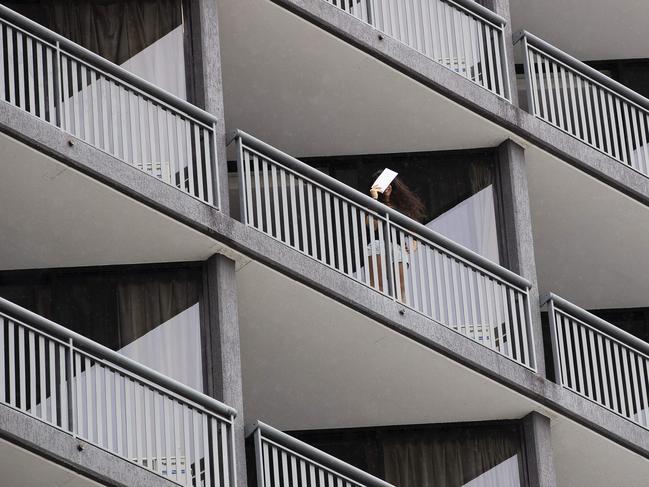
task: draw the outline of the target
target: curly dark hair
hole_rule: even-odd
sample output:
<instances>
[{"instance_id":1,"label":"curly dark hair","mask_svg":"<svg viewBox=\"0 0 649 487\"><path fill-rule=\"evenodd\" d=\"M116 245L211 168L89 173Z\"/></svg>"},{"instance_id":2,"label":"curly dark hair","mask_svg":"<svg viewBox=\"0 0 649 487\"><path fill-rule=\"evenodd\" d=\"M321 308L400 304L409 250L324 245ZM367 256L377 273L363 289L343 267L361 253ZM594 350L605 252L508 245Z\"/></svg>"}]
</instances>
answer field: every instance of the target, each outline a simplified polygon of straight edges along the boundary
<instances>
[{"instance_id":1,"label":"curly dark hair","mask_svg":"<svg viewBox=\"0 0 649 487\"><path fill-rule=\"evenodd\" d=\"M378 201L379 201L391 207L418 222L422 222L427 213L425 206L421 199L403 182L398 175L391 183L392 189L390 196L387 199L384 193L379 193ZM384 170L379 170L371 176L371 182L375 181Z\"/></svg>"}]
</instances>

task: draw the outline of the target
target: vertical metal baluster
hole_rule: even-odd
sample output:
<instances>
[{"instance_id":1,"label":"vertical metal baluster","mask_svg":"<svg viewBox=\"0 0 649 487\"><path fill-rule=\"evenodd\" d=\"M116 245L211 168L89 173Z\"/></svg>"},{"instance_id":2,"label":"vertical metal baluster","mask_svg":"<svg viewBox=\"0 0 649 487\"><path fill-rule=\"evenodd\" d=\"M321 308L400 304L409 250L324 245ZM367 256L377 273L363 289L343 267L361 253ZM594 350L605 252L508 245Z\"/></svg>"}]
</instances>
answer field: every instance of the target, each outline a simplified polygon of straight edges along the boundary
<instances>
[{"instance_id":1,"label":"vertical metal baluster","mask_svg":"<svg viewBox=\"0 0 649 487\"><path fill-rule=\"evenodd\" d=\"M277 169L275 163L270 163L270 186L268 194L272 188L272 217L274 221L274 233L271 228L271 234L277 239L281 241L282 239L282 234L280 212L281 205L278 194L278 188L279 182L277 176Z\"/></svg>"},{"instance_id":2,"label":"vertical metal baluster","mask_svg":"<svg viewBox=\"0 0 649 487\"><path fill-rule=\"evenodd\" d=\"M25 330L23 326L19 324L18 329L18 359L19 381L18 406L21 410L27 410L26 403L27 396L26 389L26 361L25 354L26 356L25 343Z\"/></svg>"},{"instance_id":3,"label":"vertical metal baluster","mask_svg":"<svg viewBox=\"0 0 649 487\"><path fill-rule=\"evenodd\" d=\"M228 448L227 444L222 445L222 448L219 448L219 429L223 430L227 427L218 419L214 418L212 420L211 438L213 451L212 459L214 467L213 476L215 480L215 487L228 487L227 485L223 485L221 481L222 477L221 468L219 464L219 461L222 456L222 452ZM225 461L222 466L224 472L229 468Z\"/></svg>"},{"instance_id":4,"label":"vertical metal baluster","mask_svg":"<svg viewBox=\"0 0 649 487\"><path fill-rule=\"evenodd\" d=\"M356 279L362 282L364 282L363 276L364 270L366 265L365 250L362 249L363 260L361 262L361 252L359 252L359 243L360 241L358 237L359 223L363 226L363 222L358 222L358 208L354 204L350 204L350 208L352 220L352 229L353 239L350 241L353 246L356 269ZM362 227L360 232L364 233Z\"/></svg>"},{"instance_id":5,"label":"vertical metal baluster","mask_svg":"<svg viewBox=\"0 0 649 487\"><path fill-rule=\"evenodd\" d=\"M371 269L368 269L368 273L373 279L373 284L371 278L369 283L374 289L379 290L377 256L373 251L377 241L375 237L377 233L381 233L375 228L375 222L374 217L370 212L367 216L368 239L372 249L371 257L368 254L368 259L364 260L369 268L371 258ZM367 247L365 239L363 239L363 246ZM382 252L379 252L378 257L380 258Z\"/></svg>"},{"instance_id":6,"label":"vertical metal baluster","mask_svg":"<svg viewBox=\"0 0 649 487\"><path fill-rule=\"evenodd\" d=\"M264 230L264 220L262 208L262 195L263 189L261 185L261 181L260 174L261 170L259 164L259 156L252 154L252 164L255 184L254 189L255 187L255 197L256 219L254 223L251 220L251 223L259 230L263 232Z\"/></svg>"},{"instance_id":7,"label":"vertical metal baluster","mask_svg":"<svg viewBox=\"0 0 649 487\"><path fill-rule=\"evenodd\" d=\"M192 410L190 414L190 419L191 423L193 444L194 458L194 465L195 485L198 486L200 485L200 471L201 473L200 464L201 458L205 458L200 449L199 435L200 427L197 427L197 422L196 417L200 422L200 414L197 410Z\"/></svg>"},{"instance_id":8,"label":"vertical metal baluster","mask_svg":"<svg viewBox=\"0 0 649 487\"><path fill-rule=\"evenodd\" d=\"M286 177L287 170L283 168L280 168L280 187L281 193L280 193L282 204L282 212L283 234L283 241L289 246L292 244L291 239L291 224L289 218L289 210L290 204L288 198L287 178Z\"/></svg>"},{"instance_id":9,"label":"vertical metal baluster","mask_svg":"<svg viewBox=\"0 0 649 487\"><path fill-rule=\"evenodd\" d=\"M185 468L185 487L191 487L192 485L191 468L192 460L195 462L194 458L191 453L191 440L188 417L191 415L191 410L187 406L183 406L182 412L183 420L183 438L184 446Z\"/></svg>"},{"instance_id":10,"label":"vertical metal baluster","mask_svg":"<svg viewBox=\"0 0 649 487\"><path fill-rule=\"evenodd\" d=\"M641 412L642 404L640 398L640 385L638 379L639 375L636 369L637 361L636 362L637 355L635 351L629 350L628 362L628 366L631 371L631 382L633 395L632 398L633 411L636 411L633 415L635 421L640 423Z\"/></svg>"},{"instance_id":11,"label":"vertical metal baluster","mask_svg":"<svg viewBox=\"0 0 649 487\"><path fill-rule=\"evenodd\" d=\"M332 229L331 200L331 196L328 190L323 190L325 212L326 232L326 238L328 254L327 264L328 264L335 268L334 240L334 237ZM339 229L336 227L336 233L339 233Z\"/></svg>"},{"instance_id":12,"label":"vertical metal baluster","mask_svg":"<svg viewBox=\"0 0 649 487\"><path fill-rule=\"evenodd\" d=\"M300 239L298 219L298 210L297 203L296 188L298 183L296 178L292 172L289 175L289 188L291 211L292 244L296 249L300 250ZM305 223L301 222L303 224Z\"/></svg>"},{"instance_id":13,"label":"vertical metal baluster","mask_svg":"<svg viewBox=\"0 0 649 487\"><path fill-rule=\"evenodd\" d=\"M340 208L342 200L336 196L333 197L334 221L336 252L337 257L335 265L332 259L332 263L338 271L345 272L345 267L343 249L342 243L343 227L340 215Z\"/></svg>"},{"instance_id":14,"label":"vertical metal baluster","mask_svg":"<svg viewBox=\"0 0 649 487\"><path fill-rule=\"evenodd\" d=\"M316 215L314 208L314 195L313 197L314 190L313 186L308 182L304 180L304 184L307 194L308 216L309 233L310 251L309 255L318 260L318 249L316 229L315 225Z\"/></svg>"},{"instance_id":15,"label":"vertical metal baluster","mask_svg":"<svg viewBox=\"0 0 649 487\"><path fill-rule=\"evenodd\" d=\"M83 412L83 403L81 381L81 357L79 353L75 351L72 343L70 341L70 349L73 355L74 366L73 370L75 374L74 383L75 405L76 414L75 419L73 433L78 436L82 436L82 428L84 424L82 412Z\"/></svg>"},{"instance_id":16,"label":"vertical metal baluster","mask_svg":"<svg viewBox=\"0 0 649 487\"><path fill-rule=\"evenodd\" d=\"M494 90L496 94L506 97L508 96L507 89L505 88L506 84L505 80L507 79L509 75L506 67L503 62L505 58L505 53L501 47L500 37L501 29L492 28L493 36L493 40L495 63L497 85L497 89Z\"/></svg>"},{"instance_id":17,"label":"vertical metal baluster","mask_svg":"<svg viewBox=\"0 0 649 487\"><path fill-rule=\"evenodd\" d=\"M16 41L18 86L17 84L18 106L25 111L27 108L27 89L25 81L25 64L24 59L25 55L24 50L24 35L20 32L16 30Z\"/></svg>"},{"instance_id":18,"label":"vertical metal baluster","mask_svg":"<svg viewBox=\"0 0 649 487\"><path fill-rule=\"evenodd\" d=\"M304 189L304 182L302 178L296 175L296 180L298 187L299 204L300 212L300 216L302 243L302 251L309 255L309 235L307 229L307 212L305 200Z\"/></svg>"},{"instance_id":19,"label":"vertical metal baluster","mask_svg":"<svg viewBox=\"0 0 649 487\"><path fill-rule=\"evenodd\" d=\"M595 338L595 334L593 330L587 329L588 341L588 345L591 368L593 380L592 383L593 387L592 391L594 400L601 403L601 375L597 361L599 360L596 353Z\"/></svg>"},{"instance_id":20,"label":"vertical metal baluster","mask_svg":"<svg viewBox=\"0 0 649 487\"><path fill-rule=\"evenodd\" d=\"M593 120L593 110L590 101L590 90L586 95L586 108L584 111L584 88L581 86L588 87L587 80L577 77L578 84L579 108L579 112L581 115L581 125L582 123L581 131L582 139L587 143L596 144L595 137L595 132Z\"/></svg>"},{"instance_id":21,"label":"vertical metal baluster","mask_svg":"<svg viewBox=\"0 0 649 487\"><path fill-rule=\"evenodd\" d=\"M389 285L387 281L387 276L386 267L390 261L388 255L390 252L390 247L388 241L385 239L387 222L377 216L376 218L377 228L375 232L375 237L378 233L378 238L380 253L379 257L381 265L380 276L375 273L375 284L377 284L377 288L384 293L389 293ZM374 260L376 260L376 256L374 256ZM377 269L378 267L378 261L377 263ZM376 283L380 282L380 284Z\"/></svg>"},{"instance_id":22,"label":"vertical metal baluster","mask_svg":"<svg viewBox=\"0 0 649 487\"><path fill-rule=\"evenodd\" d=\"M212 486L211 474L211 470L209 467L209 461L210 457L209 452L208 424L208 419L206 414L202 413L199 418L202 420L203 454L204 474L204 486L208 487Z\"/></svg>"},{"instance_id":23,"label":"vertical metal baluster","mask_svg":"<svg viewBox=\"0 0 649 487\"><path fill-rule=\"evenodd\" d=\"M202 152L201 145L201 134L198 125L195 123L189 122L193 127L195 159L197 192L192 194L205 202L206 196L206 191L204 178L206 174L205 169L205 159ZM208 182L207 186L211 186L211 182Z\"/></svg>"},{"instance_id":24,"label":"vertical metal baluster","mask_svg":"<svg viewBox=\"0 0 649 487\"><path fill-rule=\"evenodd\" d=\"M28 377L29 385L29 398L25 406L25 409L30 411L30 415L36 415L35 407L36 389L36 365L35 356L36 352L35 345L35 339L34 332L28 329L27 332L27 349L29 357L29 373Z\"/></svg>"},{"instance_id":25,"label":"vertical metal baluster","mask_svg":"<svg viewBox=\"0 0 649 487\"><path fill-rule=\"evenodd\" d=\"M253 161L250 153L248 149L244 147L241 138L236 139L239 168L238 166L239 179L240 216L242 223L255 227L255 214L252 197L254 189L252 183L252 179L251 175L253 171Z\"/></svg>"},{"instance_id":26,"label":"vertical metal baluster","mask_svg":"<svg viewBox=\"0 0 649 487\"><path fill-rule=\"evenodd\" d=\"M635 149L629 148L632 154L631 163L633 168L639 171L642 171L642 148L638 120L640 113L636 108L627 104L627 117L631 117L632 122L632 132L631 132L633 140L632 142Z\"/></svg>"},{"instance_id":27,"label":"vertical metal baluster","mask_svg":"<svg viewBox=\"0 0 649 487\"><path fill-rule=\"evenodd\" d=\"M318 227L318 231L319 253L320 259L323 263L327 264L327 252L325 242L325 236L324 225L325 213L323 210L323 190L318 186L314 184L315 190L316 216Z\"/></svg>"},{"instance_id":28,"label":"vertical metal baluster","mask_svg":"<svg viewBox=\"0 0 649 487\"><path fill-rule=\"evenodd\" d=\"M587 327L582 325L580 328L580 337L579 339L582 346L582 353L579 357L583 358L584 366L585 389L583 391L587 397L594 398L593 388L593 384L591 380L592 362L589 351L589 343L587 337Z\"/></svg>"},{"instance_id":29,"label":"vertical metal baluster","mask_svg":"<svg viewBox=\"0 0 649 487\"><path fill-rule=\"evenodd\" d=\"M37 116L43 120L47 121L45 106L47 80L46 57L43 52L48 50L48 46L37 40L35 41L36 61L36 71L35 75L36 79L36 95L38 99L38 112Z\"/></svg>"},{"instance_id":30,"label":"vertical metal baluster","mask_svg":"<svg viewBox=\"0 0 649 487\"><path fill-rule=\"evenodd\" d=\"M626 406L627 416L629 418L633 418L633 407L632 386L630 380L631 375L629 370L628 355L630 352L624 346L620 345L619 348L621 354L622 360L622 375L624 379L624 385Z\"/></svg>"},{"instance_id":31,"label":"vertical metal baluster","mask_svg":"<svg viewBox=\"0 0 649 487\"><path fill-rule=\"evenodd\" d=\"M611 369L611 383L613 395L613 409L622 415L624 411L624 396L622 388L623 386L621 375L618 346L615 342L607 338L607 352L611 353L612 357L609 361Z\"/></svg>"},{"instance_id":32,"label":"vertical metal baluster","mask_svg":"<svg viewBox=\"0 0 649 487\"><path fill-rule=\"evenodd\" d=\"M642 410L643 414L639 419L641 419L641 423L644 427L649 425L649 397L647 393L647 383L649 380L649 375L647 370L647 366L648 362L645 356L638 355L637 359L638 361L638 379L640 383L641 389L641 397L643 406Z\"/></svg>"},{"instance_id":33,"label":"vertical metal baluster","mask_svg":"<svg viewBox=\"0 0 649 487\"><path fill-rule=\"evenodd\" d=\"M551 122L549 115L549 112L547 98L548 93L546 92L545 81L545 66L544 59L541 54L537 51L535 61L534 63L538 70L539 95L541 103L539 107L543 109L539 111L538 116L546 121ZM571 88L571 92L575 92L572 84L572 80L570 77ZM569 77L572 75L569 72Z\"/></svg>"},{"instance_id":34,"label":"vertical metal baluster","mask_svg":"<svg viewBox=\"0 0 649 487\"><path fill-rule=\"evenodd\" d=\"M591 83L586 79L582 79L585 100L586 102L586 109L587 115L586 119L588 127L588 133L589 137L584 136L584 140L586 140L592 145L596 146L597 142L595 138L595 127L593 109L591 98L592 98Z\"/></svg>"}]
</instances>

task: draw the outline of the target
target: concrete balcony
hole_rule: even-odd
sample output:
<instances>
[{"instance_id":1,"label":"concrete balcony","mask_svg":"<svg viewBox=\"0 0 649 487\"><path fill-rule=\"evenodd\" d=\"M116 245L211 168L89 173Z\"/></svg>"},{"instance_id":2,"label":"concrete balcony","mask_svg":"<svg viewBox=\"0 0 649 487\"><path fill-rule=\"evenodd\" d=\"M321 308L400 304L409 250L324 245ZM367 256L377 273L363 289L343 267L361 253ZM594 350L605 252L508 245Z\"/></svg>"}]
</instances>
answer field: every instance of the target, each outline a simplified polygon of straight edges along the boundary
<instances>
[{"instance_id":1,"label":"concrete balcony","mask_svg":"<svg viewBox=\"0 0 649 487\"><path fill-rule=\"evenodd\" d=\"M19 432L19 425L27 420L17 416L13 421L3 422L3 434L37 449L31 436L43 424L52 429L53 436L63 434L78 444L81 452L86 446L108 452L126 462L130 462L179 485L236 486L232 421L237 412L225 405L50 321L0 298L0 407L9 408L2 416L22 414L38 424ZM63 454L63 450L55 448L46 455L51 458ZM101 476L101 468L95 469L94 476ZM88 465L76 466L87 471ZM74 460L69 458L65 462L74 464ZM70 441L63 439L62 446Z\"/></svg>"}]
</instances>

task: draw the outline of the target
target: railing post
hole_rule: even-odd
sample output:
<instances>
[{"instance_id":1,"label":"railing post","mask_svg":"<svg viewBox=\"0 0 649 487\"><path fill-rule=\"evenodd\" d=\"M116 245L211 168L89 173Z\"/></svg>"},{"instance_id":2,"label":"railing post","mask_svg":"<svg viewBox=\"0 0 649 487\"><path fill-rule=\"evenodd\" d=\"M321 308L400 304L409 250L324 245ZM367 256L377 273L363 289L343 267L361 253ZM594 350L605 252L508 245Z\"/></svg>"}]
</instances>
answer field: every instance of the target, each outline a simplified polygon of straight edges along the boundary
<instances>
[{"instance_id":1,"label":"railing post","mask_svg":"<svg viewBox=\"0 0 649 487\"><path fill-rule=\"evenodd\" d=\"M74 366L74 345L71 337L68 341L68 349L69 359L66 368L66 373L68 378L67 382L68 408L67 415L68 413L68 419L69 429L75 439L77 435L76 423L74 419L74 414L76 410L76 386L72 384L76 370Z\"/></svg>"},{"instance_id":2,"label":"railing post","mask_svg":"<svg viewBox=\"0 0 649 487\"><path fill-rule=\"evenodd\" d=\"M533 323L531 308L530 290L529 288L525 290L525 305L527 325L526 329L527 331L527 337L529 349L531 353L531 363L528 365L535 370L537 369L537 356L536 347L534 342Z\"/></svg>"},{"instance_id":3,"label":"railing post","mask_svg":"<svg viewBox=\"0 0 649 487\"><path fill-rule=\"evenodd\" d=\"M239 196L239 201L240 215L239 219L243 224L247 225L249 216L248 217L247 199L246 201L247 192L251 189L246 187L245 171L247 170L244 163L242 138L236 135L235 144L237 155L237 165Z\"/></svg>"},{"instance_id":4,"label":"railing post","mask_svg":"<svg viewBox=\"0 0 649 487\"><path fill-rule=\"evenodd\" d=\"M564 379L561 371L557 330L557 325L555 317L555 308L553 299L551 298L547 301L548 307L548 321L550 329L550 334L552 351L554 375L556 383L563 386L564 384Z\"/></svg>"},{"instance_id":5,"label":"railing post","mask_svg":"<svg viewBox=\"0 0 649 487\"><path fill-rule=\"evenodd\" d=\"M526 88L527 108L528 113L532 114L536 114L536 109L534 105L533 88L531 77L529 54L529 50L527 38L524 34L521 39L522 40L523 60L524 71Z\"/></svg>"},{"instance_id":6,"label":"railing post","mask_svg":"<svg viewBox=\"0 0 649 487\"><path fill-rule=\"evenodd\" d=\"M55 124L57 127L63 129L62 110L63 103L62 96L62 65L60 43L57 39L56 44L56 55L54 61L55 64L54 69L54 96L55 118L56 116Z\"/></svg>"},{"instance_id":7,"label":"railing post","mask_svg":"<svg viewBox=\"0 0 649 487\"><path fill-rule=\"evenodd\" d=\"M505 33L506 31L505 26L501 25L499 29L500 34L501 38L499 44L502 50L501 63L501 67L504 79L505 79L505 90L504 96L507 100L511 101L515 99L512 89L511 76L509 67L508 56L509 47L506 42L509 44L507 37Z\"/></svg>"},{"instance_id":8,"label":"railing post","mask_svg":"<svg viewBox=\"0 0 649 487\"><path fill-rule=\"evenodd\" d=\"M396 275L397 273L394 268L394 261L392 237L391 229L392 225L389 214L386 213L385 235L384 240L386 243L386 262L385 264L386 268L388 285L387 294L393 298L396 302Z\"/></svg>"},{"instance_id":9,"label":"railing post","mask_svg":"<svg viewBox=\"0 0 649 487\"><path fill-rule=\"evenodd\" d=\"M217 126L216 122L212 122L211 138L212 140L211 149L213 153L211 160L213 179L211 182L215 201L210 203L214 204L217 209L221 210L221 193L219 173L219 162L217 144ZM227 160L222 162L227 165Z\"/></svg>"},{"instance_id":10,"label":"railing post","mask_svg":"<svg viewBox=\"0 0 649 487\"><path fill-rule=\"evenodd\" d=\"M259 426L255 431L254 435L255 451L256 470L257 476L257 487L265 487L265 483L263 461L262 441L261 432Z\"/></svg>"}]
</instances>

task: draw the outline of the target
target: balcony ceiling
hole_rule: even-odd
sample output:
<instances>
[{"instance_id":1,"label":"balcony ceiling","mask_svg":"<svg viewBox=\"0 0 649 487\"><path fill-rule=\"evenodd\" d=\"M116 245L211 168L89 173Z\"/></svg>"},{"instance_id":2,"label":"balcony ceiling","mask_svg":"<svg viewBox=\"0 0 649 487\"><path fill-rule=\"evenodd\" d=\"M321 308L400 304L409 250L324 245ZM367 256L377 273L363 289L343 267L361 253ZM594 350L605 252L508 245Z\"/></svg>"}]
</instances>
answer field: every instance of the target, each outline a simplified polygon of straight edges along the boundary
<instances>
[{"instance_id":1,"label":"balcony ceiling","mask_svg":"<svg viewBox=\"0 0 649 487\"><path fill-rule=\"evenodd\" d=\"M649 307L649 280L646 273L649 268L649 208L561 161L538 150L530 149L527 153L529 186L537 270L541 294L552 291L587 309Z\"/></svg>"},{"instance_id":2,"label":"balcony ceiling","mask_svg":"<svg viewBox=\"0 0 649 487\"><path fill-rule=\"evenodd\" d=\"M4 440L0 439L0 471L2 475L2 485L14 487L99 487L101 484L95 482L72 471L64 468L37 455L32 453Z\"/></svg>"},{"instance_id":3,"label":"balcony ceiling","mask_svg":"<svg viewBox=\"0 0 649 487\"><path fill-rule=\"evenodd\" d=\"M2 163L2 175L0 182L0 270L57 267L204 260L215 252L217 245L213 240L57 161L5 135L0 133L0 159Z\"/></svg>"},{"instance_id":4,"label":"balcony ceiling","mask_svg":"<svg viewBox=\"0 0 649 487\"><path fill-rule=\"evenodd\" d=\"M621 485L628 487L645 486L649 470L649 461L519 394L471 370L288 278L253 261L237 272L245 411L244 416L249 424L259 419L281 429L310 429L508 419L519 418L536 409L552 418L552 434L559 485L602 487Z\"/></svg>"},{"instance_id":5,"label":"balcony ceiling","mask_svg":"<svg viewBox=\"0 0 649 487\"><path fill-rule=\"evenodd\" d=\"M513 32L524 29L533 33L581 60L596 60L649 58L649 38L647 34L647 20L649 16L649 3L645 0L620 0L616 1L594 0L510 0Z\"/></svg>"},{"instance_id":6,"label":"balcony ceiling","mask_svg":"<svg viewBox=\"0 0 649 487\"><path fill-rule=\"evenodd\" d=\"M321 29L267 0L219 0L220 33L225 107L227 130L242 129L295 156L310 156L344 154L362 154L455 149L494 146L506 139L507 135L502 129L371 57Z\"/></svg>"}]
</instances>

